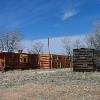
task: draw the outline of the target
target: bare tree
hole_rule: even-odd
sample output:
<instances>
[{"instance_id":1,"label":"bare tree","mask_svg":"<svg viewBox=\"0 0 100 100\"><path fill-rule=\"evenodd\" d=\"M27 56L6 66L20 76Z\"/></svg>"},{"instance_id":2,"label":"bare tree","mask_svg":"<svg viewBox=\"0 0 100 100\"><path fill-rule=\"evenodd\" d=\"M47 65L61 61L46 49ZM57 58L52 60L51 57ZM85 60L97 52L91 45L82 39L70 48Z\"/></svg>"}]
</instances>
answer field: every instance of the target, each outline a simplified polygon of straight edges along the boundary
<instances>
[{"instance_id":1,"label":"bare tree","mask_svg":"<svg viewBox=\"0 0 100 100\"><path fill-rule=\"evenodd\" d=\"M85 44L83 44L87 41L84 40L84 43L83 42L78 39L77 38L73 44L74 48L73 46L74 49L85 48L86 47Z\"/></svg>"},{"instance_id":2,"label":"bare tree","mask_svg":"<svg viewBox=\"0 0 100 100\"><path fill-rule=\"evenodd\" d=\"M63 47L65 55L70 56L74 55L73 54L73 49L77 49L86 47L85 42L84 40L84 43L82 42L78 39L74 40L76 39L72 40L71 41L68 37L64 37L62 40Z\"/></svg>"},{"instance_id":3,"label":"bare tree","mask_svg":"<svg viewBox=\"0 0 100 100\"><path fill-rule=\"evenodd\" d=\"M93 28L93 32L92 33L88 35L87 40L88 46L89 48L93 48L99 50L100 50L100 20L97 20L94 24Z\"/></svg>"},{"instance_id":4,"label":"bare tree","mask_svg":"<svg viewBox=\"0 0 100 100\"><path fill-rule=\"evenodd\" d=\"M31 53L38 54L43 53L43 48L44 44L40 41L36 42L34 42L33 45L33 47L31 51L33 52Z\"/></svg>"},{"instance_id":5,"label":"bare tree","mask_svg":"<svg viewBox=\"0 0 100 100\"><path fill-rule=\"evenodd\" d=\"M88 47L91 48L95 49L100 51L100 20L97 20L94 24L93 28L93 32L92 33L88 35L87 40ZM97 68L99 68L100 70L100 58L99 53L98 55L95 59L95 61Z\"/></svg>"},{"instance_id":6,"label":"bare tree","mask_svg":"<svg viewBox=\"0 0 100 100\"><path fill-rule=\"evenodd\" d=\"M77 49L79 49L81 46L80 40L76 39L78 40L75 40L74 47Z\"/></svg>"},{"instance_id":7,"label":"bare tree","mask_svg":"<svg viewBox=\"0 0 100 100\"><path fill-rule=\"evenodd\" d=\"M4 51L4 43L2 39L0 37L0 50L3 51Z\"/></svg>"},{"instance_id":8,"label":"bare tree","mask_svg":"<svg viewBox=\"0 0 100 100\"><path fill-rule=\"evenodd\" d=\"M1 33L0 36L0 50L2 51L6 51L11 52L9 51L14 51L18 50L18 48L22 39L22 34L18 32L9 32L5 33Z\"/></svg>"},{"instance_id":9,"label":"bare tree","mask_svg":"<svg viewBox=\"0 0 100 100\"><path fill-rule=\"evenodd\" d=\"M64 50L65 55L70 56L72 55L72 45L70 40L66 37L62 39L62 42Z\"/></svg>"}]
</instances>

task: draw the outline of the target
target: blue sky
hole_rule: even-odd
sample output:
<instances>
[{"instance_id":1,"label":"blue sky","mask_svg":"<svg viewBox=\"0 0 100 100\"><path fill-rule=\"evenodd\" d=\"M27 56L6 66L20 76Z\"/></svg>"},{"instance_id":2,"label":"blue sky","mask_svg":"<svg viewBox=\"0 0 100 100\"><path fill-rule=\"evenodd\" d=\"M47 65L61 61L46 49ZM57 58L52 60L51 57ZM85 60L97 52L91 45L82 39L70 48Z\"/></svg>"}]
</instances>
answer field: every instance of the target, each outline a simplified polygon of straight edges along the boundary
<instances>
[{"instance_id":1,"label":"blue sky","mask_svg":"<svg viewBox=\"0 0 100 100\"><path fill-rule=\"evenodd\" d=\"M92 30L92 26L94 21L98 19L100 19L100 0L0 0L0 28L1 32L8 31L19 31L23 33L25 38L25 39L32 40L40 39L50 37L56 37L68 35L80 35L90 33Z\"/></svg>"}]
</instances>

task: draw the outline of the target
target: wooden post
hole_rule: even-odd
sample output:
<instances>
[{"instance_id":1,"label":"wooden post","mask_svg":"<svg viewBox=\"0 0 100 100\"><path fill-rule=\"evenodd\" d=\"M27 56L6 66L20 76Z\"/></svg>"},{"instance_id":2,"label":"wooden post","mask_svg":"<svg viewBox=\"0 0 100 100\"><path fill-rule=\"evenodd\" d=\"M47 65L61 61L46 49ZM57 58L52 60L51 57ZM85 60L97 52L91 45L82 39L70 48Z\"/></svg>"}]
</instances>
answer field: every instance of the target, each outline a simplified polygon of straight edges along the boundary
<instances>
[{"instance_id":1,"label":"wooden post","mask_svg":"<svg viewBox=\"0 0 100 100\"><path fill-rule=\"evenodd\" d=\"M52 68L52 55L49 54L50 59L49 57L49 64L51 70Z\"/></svg>"}]
</instances>

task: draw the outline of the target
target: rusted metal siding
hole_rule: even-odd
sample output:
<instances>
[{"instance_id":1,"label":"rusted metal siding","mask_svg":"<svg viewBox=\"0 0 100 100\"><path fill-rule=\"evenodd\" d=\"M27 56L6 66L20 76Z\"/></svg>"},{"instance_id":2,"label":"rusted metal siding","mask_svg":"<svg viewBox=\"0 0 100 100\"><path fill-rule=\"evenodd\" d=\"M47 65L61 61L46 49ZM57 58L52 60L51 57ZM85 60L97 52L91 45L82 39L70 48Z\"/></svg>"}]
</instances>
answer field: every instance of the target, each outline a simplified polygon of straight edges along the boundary
<instances>
[{"instance_id":1,"label":"rusted metal siding","mask_svg":"<svg viewBox=\"0 0 100 100\"><path fill-rule=\"evenodd\" d=\"M0 54L0 70L4 70L5 68L5 70L10 69L25 69L34 68L32 69L36 68L39 68L38 59L38 55L23 53L17 53L7 52L3 52L1 53Z\"/></svg>"},{"instance_id":2,"label":"rusted metal siding","mask_svg":"<svg viewBox=\"0 0 100 100\"><path fill-rule=\"evenodd\" d=\"M6 69L4 70L11 69L39 69L39 68L43 69L47 69L60 68L69 68L70 66L70 60L65 56L60 55L56 55L50 54L51 55L47 54L39 55L35 54L19 53L6 52L2 52L1 54L0 52L0 70Z\"/></svg>"},{"instance_id":3,"label":"rusted metal siding","mask_svg":"<svg viewBox=\"0 0 100 100\"><path fill-rule=\"evenodd\" d=\"M36 54L30 54L24 53L20 53L19 56L20 61L19 59L19 64L18 68L25 69L35 69L39 68L39 56Z\"/></svg>"},{"instance_id":4,"label":"rusted metal siding","mask_svg":"<svg viewBox=\"0 0 100 100\"><path fill-rule=\"evenodd\" d=\"M18 55L14 53L8 52L1 52L0 55L0 68L1 70L8 69L15 69L18 65L18 61L19 63L18 59Z\"/></svg>"},{"instance_id":5,"label":"rusted metal siding","mask_svg":"<svg viewBox=\"0 0 100 100\"><path fill-rule=\"evenodd\" d=\"M19 55L18 55L14 53L6 53L4 54L5 62L5 69L16 69L19 65L18 66L19 60Z\"/></svg>"},{"instance_id":6,"label":"rusted metal siding","mask_svg":"<svg viewBox=\"0 0 100 100\"><path fill-rule=\"evenodd\" d=\"M29 66L33 69L38 69L39 67L39 55L35 54L29 54Z\"/></svg>"}]
</instances>

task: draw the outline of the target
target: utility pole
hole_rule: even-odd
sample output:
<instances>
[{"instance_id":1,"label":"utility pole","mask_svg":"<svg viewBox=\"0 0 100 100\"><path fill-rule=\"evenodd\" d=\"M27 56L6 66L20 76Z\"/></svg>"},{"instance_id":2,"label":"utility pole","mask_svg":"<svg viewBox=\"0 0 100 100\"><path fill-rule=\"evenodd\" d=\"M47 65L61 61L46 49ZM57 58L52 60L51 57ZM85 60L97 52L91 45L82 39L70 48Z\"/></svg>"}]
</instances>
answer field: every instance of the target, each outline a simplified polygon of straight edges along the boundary
<instances>
[{"instance_id":1,"label":"utility pole","mask_svg":"<svg viewBox=\"0 0 100 100\"><path fill-rule=\"evenodd\" d=\"M50 38L48 36L48 50L50 56Z\"/></svg>"},{"instance_id":2,"label":"utility pole","mask_svg":"<svg viewBox=\"0 0 100 100\"><path fill-rule=\"evenodd\" d=\"M49 59L49 66L51 70L52 68L52 57L50 53L50 38L48 36L48 47Z\"/></svg>"}]
</instances>

